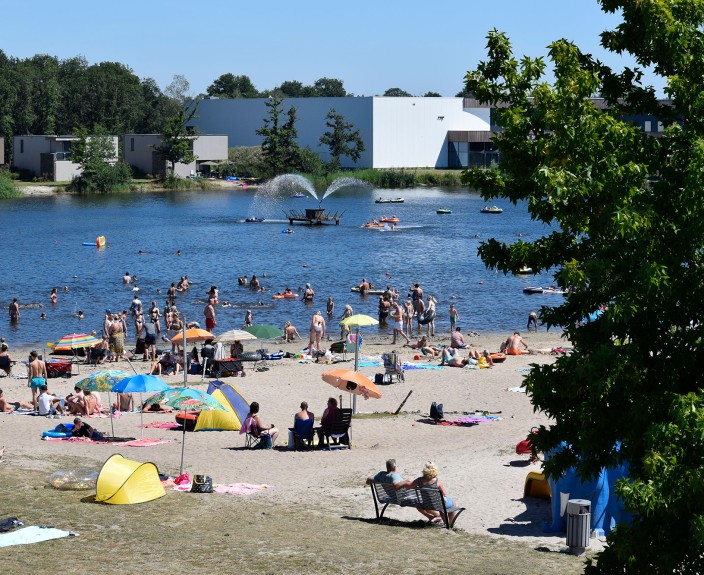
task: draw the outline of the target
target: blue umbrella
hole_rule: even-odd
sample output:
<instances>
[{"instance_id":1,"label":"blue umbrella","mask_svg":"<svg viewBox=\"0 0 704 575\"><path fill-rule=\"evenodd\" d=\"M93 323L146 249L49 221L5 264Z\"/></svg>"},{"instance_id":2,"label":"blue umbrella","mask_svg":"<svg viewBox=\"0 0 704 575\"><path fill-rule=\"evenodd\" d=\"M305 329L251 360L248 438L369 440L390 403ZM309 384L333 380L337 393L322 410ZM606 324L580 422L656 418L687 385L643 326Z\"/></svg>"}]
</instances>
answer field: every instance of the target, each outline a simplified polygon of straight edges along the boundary
<instances>
[{"instance_id":1,"label":"blue umbrella","mask_svg":"<svg viewBox=\"0 0 704 575\"><path fill-rule=\"evenodd\" d=\"M140 393L140 406L142 405L141 397L141 393L146 392L158 392L170 389L169 385L161 379L153 375L137 374L123 379L113 386L112 391L120 393ZM140 408L140 416L141 432L143 437L143 418L142 409Z\"/></svg>"}]
</instances>

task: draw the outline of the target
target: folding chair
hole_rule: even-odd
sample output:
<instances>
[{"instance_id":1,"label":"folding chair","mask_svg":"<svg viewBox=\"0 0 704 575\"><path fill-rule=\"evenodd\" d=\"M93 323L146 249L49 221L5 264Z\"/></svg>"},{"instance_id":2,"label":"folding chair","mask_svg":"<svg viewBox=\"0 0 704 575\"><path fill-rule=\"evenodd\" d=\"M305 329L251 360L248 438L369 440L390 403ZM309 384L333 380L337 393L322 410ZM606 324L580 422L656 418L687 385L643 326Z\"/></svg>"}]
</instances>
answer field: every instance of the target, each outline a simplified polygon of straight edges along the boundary
<instances>
[{"instance_id":1,"label":"folding chair","mask_svg":"<svg viewBox=\"0 0 704 575\"><path fill-rule=\"evenodd\" d=\"M382 353L382 358L385 370L385 374L388 382L393 382L394 378L399 382L405 381L404 371L402 367L400 356L396 351L386 353Z\"/></svg>"}]
</instances>

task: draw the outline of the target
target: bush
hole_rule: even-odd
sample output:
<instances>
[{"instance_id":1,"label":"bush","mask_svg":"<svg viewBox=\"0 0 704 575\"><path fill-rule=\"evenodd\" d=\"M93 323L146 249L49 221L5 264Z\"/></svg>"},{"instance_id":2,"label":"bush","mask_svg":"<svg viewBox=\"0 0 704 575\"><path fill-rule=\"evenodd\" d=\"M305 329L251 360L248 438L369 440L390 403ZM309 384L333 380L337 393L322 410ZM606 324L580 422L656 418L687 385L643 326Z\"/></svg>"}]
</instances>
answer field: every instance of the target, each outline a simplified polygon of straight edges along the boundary
<instances>
[{"instance_id":1,"label":"bush","mask_svg":"<svg viewBox=\"0 0 704 575\"><path fill-rule=\"evenodd\" d=\"M80 193L101 193L119 191L127 191L131 189L130 182L132 175L130 166L121 161L111 165L102 161L96 161L85 164L83 171L80 176L74 178L69 187L70 190Z\"/></svg>"},{"instance_id":2,"label":"bush","mask_svg":"<svg viewBox=\"0 0 704 575\"><path fill-rule=\"evenodd\" d=\"M21 195L20 191L14 183L10 173L5 170L0 170L0 198L6 198L17 197Z\"/></svg>"},{"instance_id":3,"label":"bush","mask_svg":"<svg viewBox=\"0 0 704 575\"><path fill-rule=\"evenodd\" d=\"M205 178L182 178L169 171L162 184L165 189L172 190L193 190L212 189L213 185Z\"/></svg>"},{"instance_id":4,"label":"bush","mask_svg":"<svg viewBox=\"0 0 704 575\"><path fill-rule=\"evenodd\" d=\"M229 148L228 155L229 164L225 166L219 166L217 171L221 177L228 176L250 177L257 178L262 177L265 171L264 167L262 150L260 146L244 147Z\"/></svg>"}]
</instances>

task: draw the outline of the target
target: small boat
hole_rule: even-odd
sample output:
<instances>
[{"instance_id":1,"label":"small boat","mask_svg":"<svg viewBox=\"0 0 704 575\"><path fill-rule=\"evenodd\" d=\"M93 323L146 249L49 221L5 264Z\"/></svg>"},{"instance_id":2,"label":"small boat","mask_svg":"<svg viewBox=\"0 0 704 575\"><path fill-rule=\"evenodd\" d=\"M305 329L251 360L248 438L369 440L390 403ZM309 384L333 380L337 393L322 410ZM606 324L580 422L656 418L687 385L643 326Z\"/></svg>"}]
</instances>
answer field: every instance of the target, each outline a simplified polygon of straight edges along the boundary
<instances>
[{"instance_id":1,"label":"small boat","mask_svg":"<svg viewBox=\"0 0 704 575\"><path fill-rule=\"evenodd\" d=\"M542 287L530 286L523 288L523 293L528 294L540 294L544 293L544 291Z\"/></svg>"},{"instance_id":2,"label":"small boat","mask_svg":"<svg viewBox=\"0 0 704 575\"><path fill-rule=\"evenodd\" d=\"M381 198L381 197L374 201L378 204L395 203L404 203L405 199L401 197L393 198Z\"/></svg>"},{"instance_id":3,"label":"small boat","mask_svg":"<svg viewBox=\"0 0 704 575\"><path fill-rule=\"evenodd\" d=\"M307 195L306 194L299 192L296 193L291 196L294 198L303 198Z\"/></svg>"},{"instance_id":4,"label":"small boat","mask_svg":"<svg viewBox=\"0 0 704 575\"><path fill-rule=\"evenodd\" d=\"M370 221L372 222L367 222L361 227L368 228L382 228L386 225L384 223L376 221Z\"/></svg>"},{"instance_id":5,"label":"small boat","mask_svg":"<svg viewBox=\"0 0 704 575\"><path fill-rule=\"evenodd\" d=\"M386 223L390 223L395 224L399 223L400 219L395 216L390 217L382 216L379 220L379 222Z\"/></svg>"},{"instance_id":6,"label":"small boat","mask_svg":"<svg viewBox=\"0 0 704 575\"><path fill-rule=\"evenodd\" d=\"M450 209L440 208L441 209L437 209L436 212L438 214L452 214L452 212Z\"/></svg>"},{"instance_id":7,"label":"small boat","mask_svg":"<svg viewBox=\"0 0 704 575\"><path fill-rule=\"evenodd\" d=\"M503 213L503 209L496 206L488 207L489 206L484 206L480 211L481 213L494 214L499 214Z\"/></svg>"},{"instance_id":8,"label":"small boat","mask_svg":"<svg viewBox=\"0 0 704 575\"><path fill-rule=\"evenodd\" d=\"M518 275L528 275L533 274L533 272L532 268L525 266L514 272Z\"/></svg>"},{"instance_id":9,"label":"small boat","mask_svg":"<svg viewBox=\"0 0 704 575\"><path fill-rule=\"evenodd\" d=\"M245 219L245 222L250 223L260 223L264 221L264 218L258 217L251 217Z\"/></svg>"}]
</instances>

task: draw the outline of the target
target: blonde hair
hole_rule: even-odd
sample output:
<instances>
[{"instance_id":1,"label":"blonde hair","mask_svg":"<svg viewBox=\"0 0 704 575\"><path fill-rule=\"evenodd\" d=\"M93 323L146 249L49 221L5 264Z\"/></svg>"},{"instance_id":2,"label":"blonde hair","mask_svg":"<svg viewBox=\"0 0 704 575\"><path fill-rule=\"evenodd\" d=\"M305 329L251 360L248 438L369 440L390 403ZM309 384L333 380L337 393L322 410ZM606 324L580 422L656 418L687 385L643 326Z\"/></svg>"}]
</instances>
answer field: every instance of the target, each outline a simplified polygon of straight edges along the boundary
<instances>
[{"instance_id":1,"label":"blonde hair","mask_svg":"<svg viewBox=\"0 0 704 575\"><path fill-rule=\"evenodd\" d=\"M438 476L438 468L432 461L427 461L424 466L422 473L423 477L428 479L432 479Z\"/></svg>"}]
</instances>

